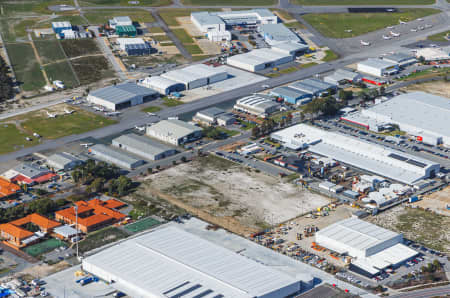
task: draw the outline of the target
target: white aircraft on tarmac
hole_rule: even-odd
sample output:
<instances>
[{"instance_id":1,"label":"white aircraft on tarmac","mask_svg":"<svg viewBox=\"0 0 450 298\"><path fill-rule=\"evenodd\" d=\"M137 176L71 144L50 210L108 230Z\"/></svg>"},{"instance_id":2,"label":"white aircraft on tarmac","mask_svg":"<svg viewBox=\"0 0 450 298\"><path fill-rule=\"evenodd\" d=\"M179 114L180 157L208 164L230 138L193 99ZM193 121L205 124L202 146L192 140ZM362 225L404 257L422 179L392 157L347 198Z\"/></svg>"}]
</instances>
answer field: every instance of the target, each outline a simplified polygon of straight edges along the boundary
<instances>
[{"instance_id":1,"label":"white aircraft on tarmac","mask_svg":"<svg viewBox=\"0 0 450 298\"><path fill-rule=\"evenodd\" d=\"M146 127L145 129L145 126L135 126L135 129L139 131L145 131Z\"/></svg>"},{"instance_id":2,"label":"white aircraft on tarmac","mask_svg":"<svg viewBox=\"0 0 450 298\"><path fill-rule=\"evenodd\" d=\"M75 112L76 111L72 110L64 109L65 114L71 114Z\"/></svg>"},{"instance_id":3,"label":"white aircraft on tarmac","mask_svg":"<svg viewBox=\"0 0 450 298\"><path fill-rule=\"evenodd\" d=\"M53 114L47 111L46 113L47 113L48 118L55 118L58 116L55 114Z\"/></svg>"},{"instance_id":4,"label":"white aircraft on tarmac","mask_svg":"<svg viewBox=\"0 0 450 298\"><path fill-rule=\"evenodd\" d=\"M93 143L83 143L79 145L82 146L86 148L87 148L93 145Z\"/></svg>"},{"instance_id":5,"label":"white aircraft on tarmac","mask_svg":"<svg viewBox=\"0 0 450 298\"><path fill-rule=\"evenodd\" d=\"M382 38L386 40L388 40L392 39L392 37L388 35L383 35Z\"/></svg>"},{"instance_id":6,"label":"white aircraft on tarmac","mask_svg":"<svg viewBox=\"0 0 450 298\"><path fill-rule=\"evenodd\" d=\"M400 20L399 19L399 23L402 24L406 24L407 22Z\"/></svg>"},{"instance_id":7,"label":"white aircraft on tarmac","mask_svg":"<svg viewBox=\"0 0 450 298\"><path fill-rule=\"evenodd\" d=\"M399 33L396 33L392 31L390 31L390 34L394 37L398 37L402 34Z\"/></svg>"},{"instance_id":8,"label":"white aircraft on tarmac","mask_svg":"<svg viewBox=\"0 0 450 298\"><path fill-rule=\"evenodd\" d=\"M105 115L108 116L117 116L121 114L121 112L105 112Z\"/></svg>"},{"instance_id":9,"label":"white aircraft on tarmac","mask_svg":"<svg viewBox=\"0 0 450 298\"><path fill-rule=\"evenodd\" d=\"M370 46L371 43L370 42L366 42L362 40L360 41L361 45L366 46Z\"/></svg>"}]
</instances>

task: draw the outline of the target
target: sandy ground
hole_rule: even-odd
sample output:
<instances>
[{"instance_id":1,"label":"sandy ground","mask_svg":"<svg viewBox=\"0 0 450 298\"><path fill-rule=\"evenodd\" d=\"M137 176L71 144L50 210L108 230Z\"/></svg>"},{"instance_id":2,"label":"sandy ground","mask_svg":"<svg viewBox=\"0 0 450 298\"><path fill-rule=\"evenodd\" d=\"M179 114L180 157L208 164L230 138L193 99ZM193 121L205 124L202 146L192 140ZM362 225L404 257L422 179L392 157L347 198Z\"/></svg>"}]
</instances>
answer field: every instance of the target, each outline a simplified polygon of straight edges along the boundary
<instances>
[{"instance_id":1,"label":"sandy ground","mask_svg":"<svg viewBox=\"0 0 450 298\"><path fill-rule=\"evenodd\" d=\"M431 82L411 85L405 88L404 89L404 90L409 91L421 91L433 94L450 98L450 90L449 83L444 81L437 81L435 82Z\"/></svg>"},{"instance_id":2,"label":"sandy ground","mask_svg":"<svg viewBox=\"0 0 450 298\"><path fill-rule=\"evenodd\" d=\"M182 26L187 32L189 35L194 36L204 36L204 32L203 34L192 22L189 15L186 17L177 17L176 19Z\"/></svg>"},{"instance_id":3,"label":"sandy ground","mask_svg":"<svg viewBox=\"0 0 450 298\"><path fill-rule=\"evenodd\" d=\"M255 229L267 227L268 224L284 222L299 215L301 211L305 212L330 203L328 198L302 190L292 184L234 165L227 168L218 168L198 161L187 164L182 164L151 176L149 181L143 184L144 192L154 189L171 196L185 204L204 211L216 217L234 218L242 225Z\"/></svg>"},{"instance_id":4,"label":"sandy ground","mask_svg":"<svg viewBox=\"0 0 450 298\"><path fill-rule=\"evenodd\" d=\"M450 187L448 187L440 191L435 192L430 195L424 197L419 201L413 204L419 206L425 209L428 208L438 213L443 215L450 216L450 210L447 210L446 207L447 205L450 206Z\"/></svg>"},{"instance_id":5,"label":"sandy ground","mask_svg":"<svg viewBox=\"0 0 450 298\"><path fill-rule=\"evenodd\" d=\"M33 276L35 278L42 278L44 277L60 271L69 267L70 267L70 264L65 261L63 261L53 265L43 264L30 267L22 271L21 274L25 274Z\"/></svg>"}]
</instances>

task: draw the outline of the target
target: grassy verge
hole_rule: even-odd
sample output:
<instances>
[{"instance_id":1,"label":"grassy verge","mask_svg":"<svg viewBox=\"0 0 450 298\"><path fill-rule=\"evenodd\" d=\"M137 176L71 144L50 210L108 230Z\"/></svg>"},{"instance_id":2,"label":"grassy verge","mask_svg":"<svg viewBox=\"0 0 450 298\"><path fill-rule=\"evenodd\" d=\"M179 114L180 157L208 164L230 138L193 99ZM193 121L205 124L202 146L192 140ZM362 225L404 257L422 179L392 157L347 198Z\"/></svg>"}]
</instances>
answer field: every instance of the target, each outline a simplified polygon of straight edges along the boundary
<instances>
[{"instance_id":1,"label":"grassy verge","mask_svg":"<svg viewBox=\"0 0 450 298\"><path fill-rule=\"evenodd\" d=\"M278 2L275 0L245 0L245 3L241 0L182 0L181 2L185 5L198 5L219 6L239 6L243 5L248 6L265 6L274 5Z\"/></svg>"},{"instance_id":2,"label":"grassy verge","mask_svg":"<svg viewBox=\"0 0 450 298\"><path fill-rule=\"evenodd\" d=\"M157 106L152 106L142 109L143 112L151 113L155 113L160 111L161 109L162 111L162 108Z\"/></svg>"},{"instance_id":3,"label":"grassy verge","mask_svg":"<svg viewBox=\"0 0 450 298\"><path fill-rule=\"evenodd\" d=\"M108 78L114 77L114 71L110 67L108 62L104 56L89 56L80 58L71 60L72 67L73 67L79 80L81 85L92 83L103 79Z\"/></svg>"},{"instance_id":4,"label":"grassy verge","mask_svg":"<svg viewBox=\"0 0 450 298\"><path fill-rule=\"evenodd\" d=\"M42 14L50 14L53 12L48 9L48 6L52 5L61 4L73 5L73 1L69 0L40 0L38 1L0 1L1 2L6 2L1 4L3 7L3 11L4 15L8 16L12 16L20 14L27 14L31 13Z\"/></svg>"},{"instance_id":5,"label":"grassy verge","mask_svg":"<svg viewBox=\"0 0 450 298\"><path fill-rule=\"evenodd\" d=\"M317 65L317 63L313 62L309 62L311 63L307 63L296 66L294 66L282 69L281 70L265 74L267 75L265 76L272 77L277 77L284 74L288 74L299 70L301 69L308 68L312 66Z\"/></svg>"},{"instance_id":6,"label":"grassy verge","mask_svg":"<svg viewBox=\"0 0 450 298\"><path fill-rule=\"evenodd\" d=\"M241 124L239 125L244 125L245 127L240 128L244 130L248 130L252 129L257 126L257 124L246 121L239 119L236 120Z\"/></svg>"},{"instance_id":7,"label":"grassy verge","mask_svg":"<svg viewBox=\"0 0 450 298\"><path fill-rule=\"evenodd\" d=\"M46 65L44 68L50 81L59 80L63 81L65 85L67 88L71 88L75 87L79 85L77 80L72 70L68 61L62 61L64 62L59 62Z\"/></svg>"},{"instance_id":8,"label":"grassy verge","mask_svg":"<svg viewBox=\"0 0 450 298\"><path fill-rule=\"evenodd\" d=\"M37 145L38 143L37 139L33 138L32 134L18 129L14 124L6 124L2 123L0 126L0 154L4 154L10 152L22 149L22 148ZM32 138L32 141L27 141L25 138L28 137Z\"/></svg>"},{"instance_id":9,"label":"grassy verge","mask_svg":"<svg viewBox=\"0 0 450 298\"><path fill-rule=\"evenodd\" d=\"M322 5L326 6L331 5L387 5L421 5L434 4L436 0L368 0L370 1L364 0L291 0L294 4L303 5Z\"/></svg>"},{"instance_id":10,"label":"grassy verge","mask_svg":"<svg viewBox=\"0 0 450 298\"><path fill-rule=\"evenodd\" d=\"M425 78L429 78L442 75L442 74L450 72L449 71L449 70L445 68L441 68L437 69L430 68L425 70L415 72L405 77L398 79L401 81L408 81L416 79Z\"/></svg>"},{"instance_id":11,"label":"grassy verge","mask_svg":"<svg viewBox=\"0 0 450 298\"><path fill-rule=\"evenodd\" d=\"M119 240L127 237L129 235L120 229L115 227L109 227L90 233L85 239L79 242L79 249L82 253L93 249Z\"/></svg>"},{"instance_id":12,"label":"grassy verge","mask_svg":"<svg viewBox=\"0 0 450 298\"><path fill-rule=\"evenodd\" d=\"M338 59L338 55L331 50L326 50L325 53L326 54L324 58L321 60L327 62L332 61Z\"/></svg>"},{"instance_id":13,"label":"grassy verge","mask_svg":"<svg viewBox=\"0 0 450 298\"><path fill-rule=\"evenodd\" d=\"M153 17L150 12L143 10L135 9L137 10L128 10L127 8L126 12L119 10L94 10L88 11L85 15L90 24L104 24L108 22L112 18L116 16L121 16L126 15L131 18L133 22L150 22L148 23L155 22Z\"/></svg>"},{"instance_id":14,"label":"grassy verge","mask_svg":"<svg viewBox=\"0 0 450 298\"><path fill-rule=\"evenodd\" d=\"M344 38L357 36L384 28L389 26L398 24L399 20L409 21L440 12L434 9L403 9L402 12L394 13L342 13L320 14L308 14L304 16L304 19L313 26L322 34L327 37L336 38ZM350 32L346 32L346 30L353 30Z\"/></svg>"},{"instance_id":15,"label":"grassy verge","mask_svg":"<svg viewBox=\"0 0 450 298\"><path fill-rule=\"evenodd\" d=\"M25 91L32 91L37 90L45 86L46 83L43 75L41 71L40 66L35 57L31 44L27 43L11 43L5 45L9 56L18 81L20 82L21 88Z\"/></svg>"},{"instance_id":16,"label":"grassy verge","mask_svg":"<svg viewBox=\"0 0 450 298\"><path fill-rule=\"evenodd\" d=\"M286 27L290 28L301 29L305 29L305 26L299 22L297 20L296 22L284 23Z\"/></svg>"},{"instance_id":17,"label":"grassy verge","mask_svg":"<svg viewBox=\"0 0 450 298\"><path fill-rule=\"evenodd\" d=\"M96 54L100 54L101 52L96 43L95 40L91 39L79 39L77 40L63 40L61 41L61 45L67 57L71 58L80 56Z\"/></svg>"},{"instance_id":18,"label":"grassy verge","mask_svg":"<svg viewBox=\"0 0 450 298\"><path fill-rule=\"evenodd\" d=\"M194 41L190 35L183 29L172 29L172 31L175 35L180 41L181 43L186 44L194 43Z\"/></svg>"},{"instance_id":19,"label":"grassy verge","mask_svg":"<svg viewBox=\"0 0 450 298\"><path fill-rule=\"evenodd\" d=\"M183 46L185 47L188 52L192 55L199 54L203 54L203 52L199 46L195 44L184 44Z\"/></svg>"},{"instance_id":20,"label":"grassy verge","mask_svg":"<svg viewBox=\"0 0 450 298\"><path fill-rule=\"evenodd\" d=\"M199 61L213 57L215 56L213 55L198 55L196 56L192 56L192 61Z\"/></svg>"},{"instance_id":21,"label":"grassy verge","mask_svg":"<svg viewBox=\"0 0 450 298\"><path fill-rule=\"evenodd\" d=\"M166 35L159 35L155 36L152 36L153 39L159 42L164 41L171 41L171 39Z\"/></svg>"},{"instance_id":22,"label":"grassy verge","mask_svg":"<svg viewBox=\"0 0 450 298\"><path fill-rule=\"evenodd\" d=\"M164 33L164 30L160 27L150 27L149 30L150 33Z\"/></svg>"},{"instance_id":23,"label":"grassy verge","mask_svg":"<svg viewBox=\"0 0 450 298\"><path fill-rule=\"evenodd\" d=\"M294 20L294 18L288 11L281 9L270 9L271 11L275 13L281 18L284 20L288 21L290 20Z\"/></svg>"},{"instance_id":24,"label":"grassy verge","mask_svg":"<svg viewBox=\"0 0 450 298\"><path fill-rule=\"evenodd\" d=\"M189 17L191 13L191 12L200 11L204 11L204 9L182 9L178 8L174 9L166 8L168 9L160 9L158 12L161 17L168 26L178 26L180 25L176 19L178 17ZM217 11L221 9L219 9L208 9L208 11Z\"/></svg>"},{"instance_id":25,"label":"grassy verge","mask_svg":"<svg viewBox=\"0 0 450 298\"><path fill-rule=\"evenodd\" d=\"M449 36L450 36L450 31L446 31L444 32L443 32L433 35L427 37L428 40L437 41L444 41L442 42L449 41L444 37Z\"/></svg>"},{"instance_id":26,"label":"grassy verge","mask_svg":"<svg viewBox=\"0 0 450 298\"><path fill-rule=\"evenodd\" d=\"M170 0L139 0L137 4L130 4L130 0L82 0L84 1L79 1L80 5L87 6L154 6L154 7L170 5L173 2Z\"/></svg>"},{"instance_id":27,"label":"grassy verge","mask_svg":"<svg viewBox=\"0 0 450 298\"><path fill-rule=\"evenodd\" d=\"M65 57L64 52L63 52L58 40L54 39L56 40L35 40L34 43L43 64L45 64L59 60L61 60L65 59Z\"/></svg>"},{"instance_id":28,"label":"grassy verge","mask_svg":"<svg viewBox=\"0 0 450 298\"><path fill-rule=\"evenodd\" d=\"M177 106L183 104L183 102L179 100L171 98L165 97L163 99L162 97L163 103L164 105L168 107L172 107Z\"/></svg>"},{"instance_id":29,"label":"grassy verge","mask_svg":"<svg viewBox=\"0 0 450 298\"><path fill-rule=\"evenodd\" d=\"M215 129L220 132L224 133L228 135L228 137L231 137L239 134L239 132L234 130L230 130L220 126L216 126Z\"/></svg>"}]
</instances>

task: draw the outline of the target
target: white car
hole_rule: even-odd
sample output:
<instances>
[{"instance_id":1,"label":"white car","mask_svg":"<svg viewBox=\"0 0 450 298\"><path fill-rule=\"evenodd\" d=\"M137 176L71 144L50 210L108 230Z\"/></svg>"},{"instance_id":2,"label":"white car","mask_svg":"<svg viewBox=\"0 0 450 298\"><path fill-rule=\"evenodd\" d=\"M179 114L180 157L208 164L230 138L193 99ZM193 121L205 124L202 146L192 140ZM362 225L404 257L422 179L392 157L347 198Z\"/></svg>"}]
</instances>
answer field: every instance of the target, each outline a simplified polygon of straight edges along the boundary
<instances>
[{"instance_id":1,"label":"white car","mask_svg":"<svg viewBox=\"0 0 450 298\"><path fill-rule=\"evenodd\" d=\"M266 84L261 86L261 87L265 89L270 88L270 86Z\"/></svg>"}]
</instances>

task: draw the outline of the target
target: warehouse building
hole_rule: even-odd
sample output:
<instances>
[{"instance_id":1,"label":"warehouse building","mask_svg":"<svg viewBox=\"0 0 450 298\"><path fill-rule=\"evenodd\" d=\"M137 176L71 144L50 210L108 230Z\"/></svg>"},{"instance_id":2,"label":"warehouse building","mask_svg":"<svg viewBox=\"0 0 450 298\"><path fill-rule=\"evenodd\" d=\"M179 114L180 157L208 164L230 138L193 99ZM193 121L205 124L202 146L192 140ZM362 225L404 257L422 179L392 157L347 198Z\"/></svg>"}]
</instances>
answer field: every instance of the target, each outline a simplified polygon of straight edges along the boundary
<instances>
[{"instance_id":1,"label":"warehouse building","mask_svg":"<svg viewBox=\"0 0 450 298\"><path fill-rule=\"evenodd\" d=\"M273 100L272 96L261 94L252 94L254 95L247 96L238 100L237 101L233 108L237 111L246 113L254 115L260 117L264 118L277 111L279 112L280 104Z\"/></svg>"},{"instance_id":2,"label":"warehouse building","mask_svg":"<svg viewBox=\"0 0 450 298\"><path fill-rule=\"evenodd\" d=\"M416 137L416 140L432 145L442 145L450 147L450 99L422 92L412 92L397 96L389 100L382 102L362 111L341 117L341 120L355 124L373 131L379 132L384 130L384 128L393 124L398 126L400 130L404 131L411 135Z\"/></svg>"},{"instance_id":3,"label":"warehouse building","mask_svg":"<svg viewBox=\"0 0 450 298\"><path fill-rule=\"evenodd\" d=\"M267 266L204 239L194 234L171 225L159 228L134 238L123 241L83 259L82 266L84 270L105 281L115 288L131 297L223 297L244 298L265 297L263 298L291 297L311 287L310 282L295 278L280 271L274 266Z\"/></svg>"},{"instance_id":4,"label":"warehouse building","mask_svg":"<svg viewBox=\"0 0 450 298\"><path fill-rule=\"evenodd\" d=\"M386 76L398 73L399 69L399 67L397 63L388 62L388 61L376 58L370 58L366 60L358 63L357 66L357 70L362 73L368 74L373 76L380 77Z\"/></svg>"},{"instance_id":5,"label":"warehouse building","mask_svg":"<svg viewBox=\"0 0 450 298\"><path fill-rule=\"evenodd\" d=\"M246 70L252 72L260 71L265 69L290 62L294 59L292 55L283 53L282 52L266 48L262 48L260 49L255 49L246 53L235 55L227 58L227 64L232 66Z\"/></svg>"},{"instance_id":6,"label":"warehouse building","mask_svg":"<svg viewBox=\"0 0 450 298\"><path fill-rule=\"evenodd\" d=\"M282 42L284 43L279 43L271 46L271 49L286 55L290 55L295 57L303 54L307 51L308 51L309 47L308 45L301 42Z\"/></svg>"},{"instance_id":7,"label":"warehouse building","mask_svg":"<svg viewBox=\"0 0 450 298\"><path fill-rule=\"evenodd\" d=\"M74 169L77 166L82 164L83 162L82 160L72 154L65 152L59 152L61 153L56 153L52 155L47 158L46 162L49 167L54 169L56 171L62 170L66 171Z\"/></svg>"},{"instance_id":8,"label":"warehouse building","mask_svg":"<svg viewBox=\"0 0 450 298\"><path fill-rule=\"evenodd\" d=\"M275 23L273 24L264 24L258 27L258 30L268 44L272 46L277 44L289 42L294 43L299 43L304 41L294 32L281 23Z\"/></svg>"},{"instance_id":9,"label":"warehouse building","mask_svg":"<svg viewBox=\"0 0 450 298\"><path fill-rule=\"evenodd\" d=\"M337 86L333 84L328 83L315 78L309 78L304 80L296 82L288 86L290 87L290 88L298 90L311 95L314 97L319 97L328 95L330 92L330 90L337 90Z\"/></svg>"},{"instance_id":10,"label":"warehouse building","mask_svg":"<svg viewBox=\"0 0 450 298\"><path fill-rule=\"evenodd\" d=\"M125 37L123 36L130 37L136 37L137 35L137 29L132 25L123 25L125 26L120 25L119 27L119 25L115 27L115 31L118 36L121 37Z\"/></svg>"},{"instance_id":11,"label":"warehouse building","mask_svg":"<svg viewBox=\"0 0 450 298\"><path fill-rule=\"evenodd\" d=\"M221 109L214 107L209 108L198 112L196 114L193 118L193 120L202 124L209 125L215 125L226 126L235 123L235 117L231 114Z\"/></svg>"},{"instance_id":12,"label":"warehouse building","mask_svg":"<svg viewBox=\"0 0 450 298\"><path fill-rule=\"evenodd\" d=\"M403 244L403 237L402 235L361 220L357 218L349 218L333 224L317 232L315 238L316 242L320 245L333 251L351 256L352 260L350 266L350 270L369 277L377 275L380 271L389 267L394 267L418 255L416 251Z\"/></svg>"},{"instance_id":13,"label":"warehouse building","mask_svg":"<svg viewBox=\"0 0 450 298\"><path fill-rule=\"evenodd\" d=\"M179 92L185 90L185 85L182 83L177 82L160 76L151 76L153 77L148 77L143 80L139 83L139 85L152 89L158 92L163 95L168 95L173 92Z\"/></svg>"},{"instance_id":14,"label":"warehouse building","mask_svg":"<svg viewBox=\"0 0 450 298\"><path fill-rule=\"evenodd\" d=\"M157 123L147 127L146 133L149 136L170 144L178 146L198 139L202 137L202 128L177 119L170 119L166 120L163 120Z\"/></svg>"},{"instance_id":15,"label":"warehouse building","mask_svg":"<svg viewBox=\"0 0 450 298\"><path fill-rule=\"evenodd\" d=\"M158 96L158 92L148 88L132 83L125 83L106 87L90 92L86 100L91 103L102 106L112 111L123 109L150 101L154 99Z\"/></svg>"},{"instance_id":16,"label":"warehouse building","mask_svg":"<svg viewBox=\"0 0 450 298\"><path fill-rule=\"evenodd\" d=\"M135 134L126 134L112 140L112 145L116 147L134 154L146 159L151 160L157 160L162 159L177 153L175 149L157 142L147 137L143 136L139 136Z\"/></svg>"},{"instance_id":17,"label":"warehouse building","mask_svg":"<svg viewBox=\"0 0 450 298\"><path fill-rule=\"evenodd\" d=\"M139 56L146 55L152 54L151 53L151 49L150 45L141 38L118 38L117 40L120 50L125 52L129 55L132 56L141 55Z\"/></svg>"},{"instance_id":18,"label":"warehouse building","mask_svg":"<svg viewBox=\"0 0 450 298\"><path fill-rule=\"evenodd\" d=\"M348 83L356 83L361 81L363 76L358 73L351 70L343 69L338 69L332 74L324 77L323 80L328 83L335 85L338 85Z\"/></svg>"},{"instance_id":19,"label":"warehouse building","mask_svg":"<svg viewBox=\"0 0 450 298\"><path fill-rule=\"evenodd\" d=\"M64 22L52 22L52 27L53 31L61 37L65 37L64 36L62 32L65 30L72 30L72 26L70 22L66 21L62 21Z\"/></svg>"},{"instance_id":20,"label":"warehouse building","mask_svg":"<svg viewBox=\"0 0 450 298\"><path fill-rule=\"evenodd\" d=\"M1 177L7 180L7 181L19 184L25 184L30 185L47 182L54 178L56 174L50 172L47 168L41 167L37 165L29 163L22 163L3 173Z\"/></svg>"},{"instance_id":21,"label":"warehouse building","mask_svg":"<svg viewBox=\"0 0 450 298\"><path fill-rule=\"evenodd\" d=\"M405 67L413 64L417 62L417 59L413 56L409 54L405 53L396 53L383 57L383 60L392 63L394 63L400 66L401 67Z\"/></svg>"},{"instance_id":22,"label":"warehouse building","mask_svg":"<svg viewBox=\"0 0 450 298\"><path fill-rule=\"evenodd\" d=\"M436 48L426 48L418 49L416 53L416 57L418 58L423 57L427 61L445 63L450 63L450 46L446 46L448 47Z\"/></svg>"},{"instance_id":23,"label":"warehouse building","mask_svg":"<svg viewBox=\"0 0 450 298\"><path fill-rule=\"evenodd\" d=\"M186 90L202 87L210 84L224 80L228 79L228 73L221 67L216 67L208 66L204 64L196 64L190 66L175 70L167 72L162 74L161 77L180 83L184 84Z\"/></svg>"},{"instance_id":24,"label":"warehouse building","mask_svg":"<svg viewBox=\"0 0 450 298\"><path fill-rule=\"evenodd\" d=\"M117 16L110 20L109 21L109 26L114 29L117 27L115 26L132 26L133 24L131 19L127 16Z\"/></svg>"},{"instance_id":25,"label":"warehouse building","mask_svg":"<svg viewBox=\"0 0 450 298\"><path fill-rule=\"evenodd\" d=\"M336 160L353 166L360 169L407 184L411 185L421 180L435 176L440 170L440 165L427 159L421 158L387 147L358 139L351 136L324 130L304 124L299 124L271 134L271 138L279 142L284 146L291 149L296 150L307 148L310 152L335 159Z\"/></svg>"},{"instance_id":26,"label":"warehouse building","mask_svg":"<svg viewBox=\"0 0 450 298\"><path fill-rule=\"evenodd\" d=\"M123 168L130 170L138 167L144 164L144 160L136 158L122 151L106 146L102 144L98 144L89 148L89 153L93 154L95 158L117 166Z\"/></svg>"},{"instance_id":27,"label":"warehouse building","mask_svg":"<svg viewBox=\"0 0 450 298\"><path fill-rule=\"evenodd\" d=\"M278 87L274 88L271 92L271 95L282 98L285 102L296 105L302 105L307 103L311 101L312 99L312 95L308 93L290 87L282 86L283 87Z\"/></svg>"},{"instance_id":28,"label":"warehouse building","mask_svg":"<svg viewBox=\"0 0 450 298\"><path fill-rule=\"evenodd\" d=\"M231 11L209 12L205 11L201 12L191 12L191 21L201 32L205 33L209 40L214 41L231 40L231 33L227 30L237 25L244 26L256 26L262 24L276 24L278 20L277 16L267 9L254 9L250 10Z\"/></svg>"}]
</instances>

